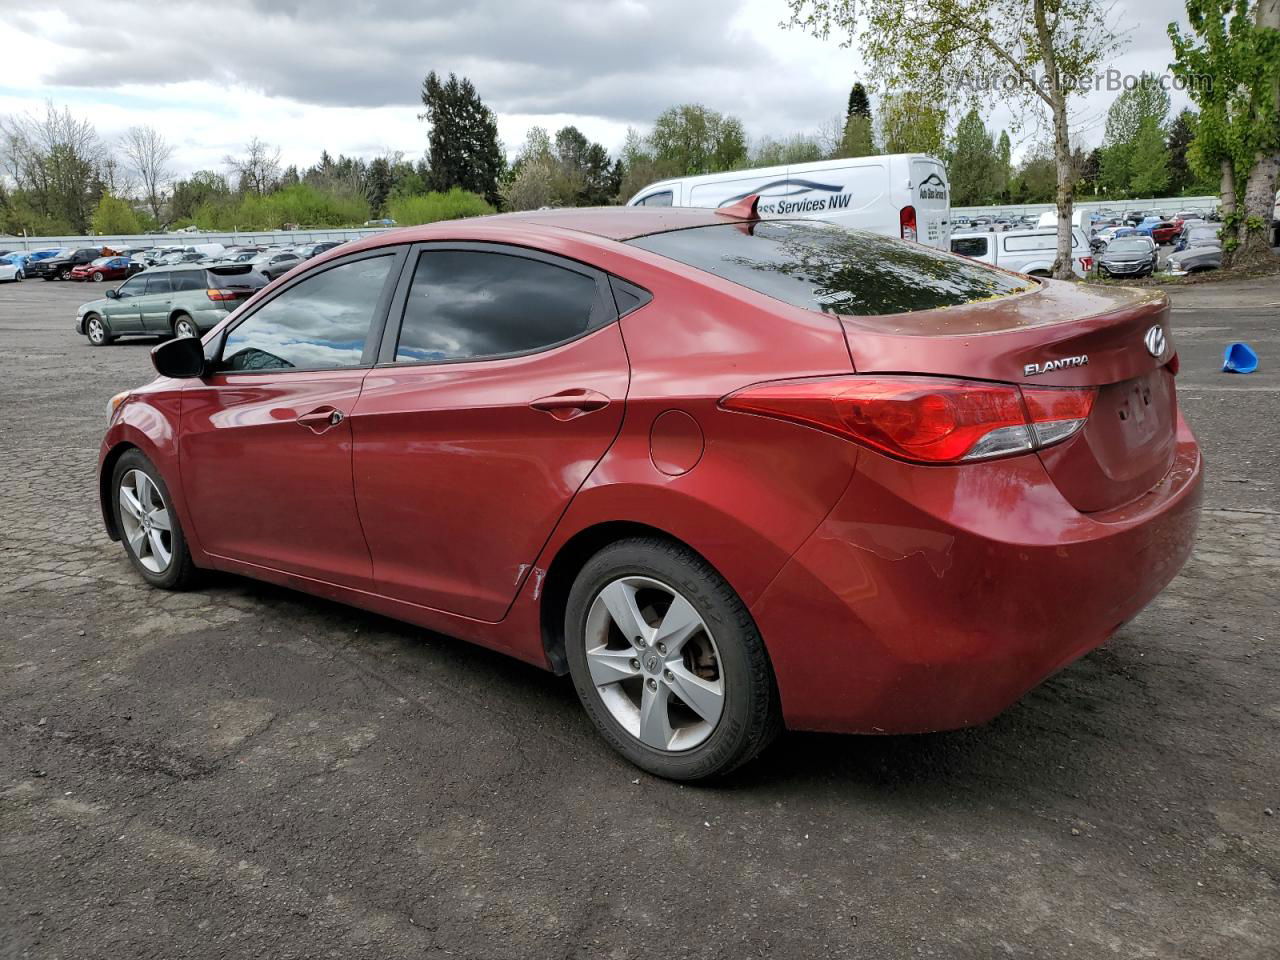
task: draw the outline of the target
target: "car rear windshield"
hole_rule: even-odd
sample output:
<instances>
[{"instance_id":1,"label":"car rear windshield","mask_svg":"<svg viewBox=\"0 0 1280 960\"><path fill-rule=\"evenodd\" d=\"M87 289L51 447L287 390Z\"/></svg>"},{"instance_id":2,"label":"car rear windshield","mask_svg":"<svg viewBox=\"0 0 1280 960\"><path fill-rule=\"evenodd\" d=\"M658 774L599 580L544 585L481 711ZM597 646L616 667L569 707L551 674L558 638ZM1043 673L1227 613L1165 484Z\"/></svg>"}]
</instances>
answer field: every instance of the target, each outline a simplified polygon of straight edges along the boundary
<instances>
[{"instance_id":1,"label":"car rear windshield","mask_svg":"<svg viewBox=\"0 0 1280 960\"><path fill-rule=\"evenodd\" d=\"M673 231L633 238L631 244L713 274L792 305L825 313L859 316L890 314L963 304L1008 295L1028 288L1028 282L969 260L926 247L819 222L763 221L750 224L727 224Z\"/></svg>"},{"instance_id":2,"label":"car rear windshield","mask_svg":"<svg viewBox=\"0 0 1280 960\"><path fill-rule=\"evenodd\" d=\"M253 271L251 265L247 264L229 264L208 268L206 272L210 287L224 289L256 289L266 285L267 281L265 277Z\"/></svg>"},{"instance_id":3,"label":"car rear windshield","mask_svg":"<svg viewBox=\"0 0 1280 960\"><path fill-rule=\"evenodd\" d=\"M1122 238L1112 242L1108 249L1111 252L1149 252L1151 247L1144 239L1132 238Z\"/></svg>"}]
</instances>

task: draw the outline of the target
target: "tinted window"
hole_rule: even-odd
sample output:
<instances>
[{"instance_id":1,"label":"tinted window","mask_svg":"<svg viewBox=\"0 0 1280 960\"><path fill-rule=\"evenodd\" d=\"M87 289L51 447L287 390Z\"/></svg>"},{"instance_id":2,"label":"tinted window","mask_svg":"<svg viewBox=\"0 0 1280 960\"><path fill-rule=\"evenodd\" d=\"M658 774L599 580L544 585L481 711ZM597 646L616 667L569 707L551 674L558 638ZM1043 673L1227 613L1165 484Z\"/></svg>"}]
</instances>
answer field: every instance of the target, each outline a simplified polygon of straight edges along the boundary
<instances>
[{"instance_id":1,"label":"tinted window","mask_svg":"<svg viewBox=\"0 0 1280 960\"><path fill-rule=\"evenodd\" d=\"M145 291L145 285L147 278L145 275L138 275L127 280L116 289L119 296L124 297L142 295Z\"/></svg>"},{"instance_id":2,"label":"tinted window","mask_svg":"<svg viewBox=\"0 0 1280 960\"><path fill-rule=\"evenodd\" d=\"M640 205L666 207L672 206L673 199L673 195L672 191L663 191L651 194L637 201L636 205Z\"/></svg>"},{"instance_id":3,"label":"tinted window","mask_svg":"<svg viewBox=\"0 0 1280 960\"><path fill-rule=\"evenodd\" d=\"M174 291L192 291L205 289L204 274L200 271L182 271L170 274L172 285Z\"/></svg>"},{"instance_id":4,"label":"tinted window","mask_svg":"<svg viewBox=\"0 0 1280 960\"><path fill-rule=\"evenodd\" d=\"M263 306L232 330L223 347L220 370L243 370L300 368L309 369L359 366L372 320L394 257L382 256L340 265L304 279Z\"/></svg>"},{"instance_id":5,"label":"tinted window","mask_svg":"<svg viewBox=\"0 0 1280 960\"><path fill-rule=\"evenodd\" d=\"M680 230L637 238L627 242L711 273L796 306L838 315L873 315L935 308L999 296L1027 289L1028 283L976 262L917 245L818 222L761 221L745 232L742 225L730 224Z\"/></svg>"},{"instance_id":6,"label":"tinted window","mask_svg":"<svg viewBox=\"0 0 1280 960\"><path fill-rule=\"evenodd\" d=\"M1057 243L1056 233L1049 233L1029 236L1013 237L1004 238L1005 249L1010 252L1036 250L1051 250L1056 249Z\"/></svg>"},{"instance_id":7,"label":"tinted window","mask_svg":"<svg viewBox=\"0 0 1280 960\"><path fill-rule=\"evenodd\" d=\"M977 257L984 256L987 252L988 240L984 237L971 237L969 238L956 238L951 241L951 248L953 253L971 257Z\"/></svg>"},{"instance_id":8,"label":"tinted window","mask_svg":"<svg viewBox=\"0 0 1280 960\"><path fill-rule=\"evenodd\" d=\"M161 273L157 274L143 274L146 281L146 294L162 294L171 292L171 285L170 274L166 273Z\"/></svg>"},{"instance_id":9,"label":"tinted window","mask_svg":"<svg viewBox=\"0 0 1280 960\"><path fill-rule=\"evenodd\" d=\"M577 336L588 329L599 301L596 281L589 276L541 261L503 254L474 251L429 251L420 255L410 288L396 354L396 361L441 361L503 355L539 349Z\"/></svg>"}]
</instances>

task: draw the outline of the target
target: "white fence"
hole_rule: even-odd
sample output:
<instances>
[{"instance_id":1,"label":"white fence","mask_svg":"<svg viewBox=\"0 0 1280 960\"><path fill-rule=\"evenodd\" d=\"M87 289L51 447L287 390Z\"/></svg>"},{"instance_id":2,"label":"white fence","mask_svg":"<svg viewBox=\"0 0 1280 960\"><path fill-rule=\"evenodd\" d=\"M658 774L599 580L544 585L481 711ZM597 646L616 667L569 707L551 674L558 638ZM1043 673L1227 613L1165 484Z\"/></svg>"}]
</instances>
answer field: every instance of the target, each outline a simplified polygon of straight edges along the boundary
<instances>
[{"instance_id":1,"label":"white fence","mask_svg":"<svg viewBox=\"0 0 1280 960\"><path fill-rule=\"evenodd\" d=\"M1132 211L1154 211L1163 216L1171 216L1182 211L1193 211L1207 214L1217 208L1219 201L1218 196L1202 196L1198 197L1148 198L1077 202L1074 209L1088 213L1104 209L1120 214ZM1034 215L1055 211L1057 207L1051 203L1036 204L1016 204L981 206L952 206L952 217L1004 217Z\"/></svg>"},{"instance_id":2,"label":"white fence","mask_svg":"<svg viewBox=\"0 0 1280 960\"><path fill-rule=\"evenodd\" d=\"M137 246L186 246L200 244L220 243L228 247L240 245L299 244L332 240L349 240L384 232L387 228L335 228L294 231L214 232L181 232L126 235L31 237L16 237L0 236L0 249L19 250L44 250L53 248Z\"/></svg>"}]
</instances>

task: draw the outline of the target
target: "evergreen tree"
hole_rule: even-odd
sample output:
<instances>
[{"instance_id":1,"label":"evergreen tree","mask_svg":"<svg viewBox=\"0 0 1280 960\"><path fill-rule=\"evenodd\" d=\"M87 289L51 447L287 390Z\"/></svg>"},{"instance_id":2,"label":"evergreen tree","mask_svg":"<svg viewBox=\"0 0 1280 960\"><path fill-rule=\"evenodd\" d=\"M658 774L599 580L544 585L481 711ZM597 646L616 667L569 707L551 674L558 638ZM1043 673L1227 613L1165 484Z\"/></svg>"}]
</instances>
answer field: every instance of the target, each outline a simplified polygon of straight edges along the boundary
<instances>
[{"instance_id":1,"label":"evergreen tree","mask_svg":"<svg viewBox=\"0 0 1280 960\"><path fill-rule=\"evenodd\" d=\"M1186 193L1196 179L1188 162L1187 151L1194 137L1196 113L1188 108L1184 108L1176 117L1170 127L1167 140L1168 164L1170 178L1169 189L1172 193L1179 194Z\"/></svg>"},{"instance_id":2,"label":"evergreen tree","mask_svg":"<svg viewBox=\"0 0 1280 960\"><path fill-rule=\"evenodd\" d=\"M1011 142L1007 130L1002 130L996 146L996 157L995 172L996 184L995 195L1002 201L1008 201L1012 176L1012 155Z\"/></svg>"},{"instance_id":3,"label":"evergreen tree","mask_svg":"<svg viewBox=\"0 0 1280 960\"><path fill-rule=\"evenodd\" d=\"M871 119L871 112L869 98L862 83L858 82L853 84L849 97L846 120L856 116Z\"/></svg>"},{"instance_id":4,"label":"evergreen tree","mask_svg":"<svg viewBox=\"0 0 1280 960\"><path fill-rule=\"evenodd\" d=\"M491 204L499 203L498 181L503 172L504 159L498 143L496 117L480 99L471 81L452 74L444 82L432 70L422 83L421 97L425 110L419 117L431 124L428 140L429 172L428 183L433 190L446 191L454 186L483 195Z\"/></svg>"},{"instance_id":5,"label":"evergreen tree","mask_svg":"<svg viewBox=\"0 0 1280 960\"><path fill-rule=\"evenodd\" d=\"M951 191L951 203L959 205L974 205L996 202L996 177L997 159L995 145L977 110L972 108L959 122L950 150L949 176Z\"/></svg>"},{"instance_id":6,"label":"evergreen tree","mask_svg":"<svg viewBox=\"0 0 1280 960\"><path fill-rule=\"evenodd\" d=\"M1121 92L1108 110L1101 159L1101 182L1105 191L1116 194L1146 193L1137 189L1133 181L1142 172L1135 163L1135 151L1140 131L1151 126L1160 134L1162 142L1170 104L1170 97L1155 75L1143 72L1136 85Z\"/></svg>"},{"instance_id":7,"label":"evergreen tree","mask_svg":"<svg viewBox=\"0 0 1280 960\"><path fill-rule=\"evenodd\" d=\"M1137 197L1157 197L1165 191L1169 183L1169 160L1163 128L1153 116L1144 118L1132 144L1131 161L1133 171L1129 187Z\"/></svg>"},{"instance_id":8,"label":"evergreen tree","mask_svg":"<svg viewBox=\"0 0 1280 960\"><path fill-rule=\"evenodd\" d=\"M835 158L850 158L874 155L878 153L874 137L873 124L870 116L852 115L847 119L841 140L835 152Z\"/></svg>"}]
</instances>

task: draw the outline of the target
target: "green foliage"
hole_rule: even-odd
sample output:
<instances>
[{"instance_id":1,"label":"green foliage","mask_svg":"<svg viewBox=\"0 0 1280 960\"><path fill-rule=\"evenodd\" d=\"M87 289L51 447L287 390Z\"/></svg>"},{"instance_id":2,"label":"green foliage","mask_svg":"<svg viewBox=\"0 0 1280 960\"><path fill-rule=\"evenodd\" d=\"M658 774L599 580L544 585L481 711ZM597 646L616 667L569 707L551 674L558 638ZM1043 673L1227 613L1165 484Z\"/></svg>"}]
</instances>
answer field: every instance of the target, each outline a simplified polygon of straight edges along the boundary
<instances>
[{"instance_id":1,"label":"green foliage","mask_svg":"<svg viewBox=\"0 0 1280 960\"><path fill-rule=\"evenodd\" d=\"M1047 144L1040 144L1030 151L1022 164L1012 178L1010 185L1010 200L1015 203L1043 203L1054 201L1057 184L1057 176L1056 165L1052 150Z\"/></svg>"},{"instance_id":2,"label":"green foliage","mask_svg":"<svg viewBox=\"0 0 1280 960\"><path fill-rule=\"evenodd\" d=\"M494 213L494 207L481 195L454 187L445 192L433 192L418 196L406 196L393 198L389 203L388 214L400 225L405 226Z\"/></svg>"},{"instance_id":3,"label":"green foliage","mask_svg":"<svg viewBox=\"0 0 1280 960\"><path fill-rule=\"evenodd\" d=\"M1167 164L1157 174L1145 169L1138 159L1139 138L1145 136L1146 160L1152 159L1151 138L1159 138L1160 154L1164 154L1164 131L1171 99L1154 74L1143 72L1133 88L1123 90L1113 102L1108 111L1101 157L1100 183L1104 190L1111 196L1152 196L1151 192L1140 188L1137 181L1141 176L1143 187L1162 180L1167 186L1168 176Z\"/></svg>"},{"instance_id":4,"label":"green foliage","mask_svg":"<svg viewBox=\"0 0 1280 960\"><path fill-rule=\"evenodd\" d=\"M872 121L870 117L855 114L850 116L846 121L841 139L834 154L835 158L850 158L873 155L879 152L875 142Z\"/></svg>"},{"instance_id":5,"label":"green foliage","mask_svg":"<svg viewBox=\"0 0 1280 960\"><path fill-rule=\"evenodd\" d=\"M1000 183L998 172L999 162L994 141L976 109L971 109L960 119L948 153L948 167L952 204L966 206L999 202L998 188Z\"/></svg>"},{"instance_id":6,"label":"green foliage","mask_svg":"<svg viewBox=\"0 0 1280 960\"><path fill-rule=\"evenodd\" d=\"M177 181L173 186L170 204L170 218L172 222L193 222L197 210L205 204L225 200L230 197L230 189L224 177L214 171L202 170L196 172L186 180Z\"/></svg>"},{"instance_id":7,"label":"green foliage","mask_svg":"<svg viewBox=\"0 0 1280 960\"><path fill-rule=\"evenodd\" d=\"M812 162L823 159L823 150L816 138L803 134L797 134L785 140L779 140L769 137L763 138L756 146L750 158L750 166L757 167L795 164Z\"/></svg>"},{"instance_id":8,"label":"green foliage","mask_svg":"<svg viewBox=\"0 0 1280 960\"><path fill-rule=\"evenodd\" d=\"M125 200L103 193L91 217L92 232L99 235L131 235L143 232L143 225L140 218Z\"/></svg>"},{"instance_id":9,"label":"green foliage","mask_svg":"<svg viewBox=\"0 0 1280 960\"><path fill-rule=\"evenodd\" d=\"M481 100L470 80L452 74L443 82L433 70L423 81L421 97L425 112L420 116L431 124L429 135L429 186L436 191L446 191L455 186L484 196L491 205L499 202L499 180L504 170L505 160L498 143L496 116Z\"/></svg>"},{"instance_id":10,"label":"green foliage","mask_svg":"<svg viewBox=\"0 0 1280 960\"><path fill-rule=\"evenodd\" d=\"M885 153L927 153L938 157L943 153L947 112L937 106L932 98L915 90L884 95L881 104L881 141Z\"/></svg>"},{"instance_id":11,"label":"green foliage","mask_svg":"<svg viewBox=\"0 0 1280 960\"><path fill-rule=\"evenodd\" d=\"M744 128L736 117L723 115L699 104L684 104L672 107L660 114L648 139L654 159L659 167L673 171L668 175L689 176L739 168L747 161L747 148Z\"/></svg>"},{"instance_id":12,"label":"green foliage","mask_svg":"<svg viewBox=\"0 0 1280 960\"><path fill-rule=\"evenodd\" d=\"M554 142L543 128L533 127L502 184L501 191L504 209L513 210L535 209L545 206L591 206L609 203L616 194L617 186L606 149L599 144L590 142L576 127L566 126L556 133Z\"/></svg>"},{"instance_id":13,"label":"green foliage","mask_svg":"<svg viewBox=\"0 0 1280 960\"><path fill-rule=\"evenodd\" d=\"M1130 187L1134 195L1149 197L1161 195L1169 185L1169 161L1164 132L1152 116L1144 119L1134 140L1131 157L1132 169Z\"/></svg>"},{"instance_id":14,"label":"green foliage","mask_svg":"<svg viewBox=\"0 0 1280 960\"><path fill-rule=\"evenodd\" d=\"M846 120L854 116L871 119L871 111L869 99L864 85L860 82L855 82L851 88L846 115Z\"/></svg>"},{"instance_id":15,"label":"green foliage","mask_svg":"<svg viewBox=\"0 0 1280 960\"><path fill-rule=\"evenodd\" d=\"M369 208L364 196L349 192L325 191L306 183L299 183L265 195L247 192L238 197L214 195L203 201L196 210L192 219L199 228L213 230L258 230L283 229L287 223L307 227L358 225L368 218Z\"/></svg>"},{"instance_id":16,"label":"green foliage","mask_svg":"<svg viewBox=\"0 0 1280 960\"><path fill-rule=\"evenodd\" d=\"M1185 107L1177 116L1169 127L1166 148L1168 153L1169 183L1168 189L1174 194L1185 194L1193 187L1196 178L1188 159L1188 150L1194 137L1196 124L1196 115L1194 111Z\"/></svg>"}]
</instances>

